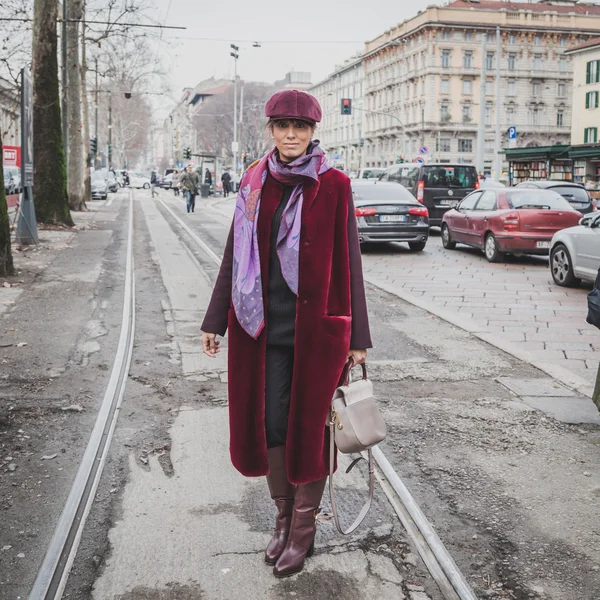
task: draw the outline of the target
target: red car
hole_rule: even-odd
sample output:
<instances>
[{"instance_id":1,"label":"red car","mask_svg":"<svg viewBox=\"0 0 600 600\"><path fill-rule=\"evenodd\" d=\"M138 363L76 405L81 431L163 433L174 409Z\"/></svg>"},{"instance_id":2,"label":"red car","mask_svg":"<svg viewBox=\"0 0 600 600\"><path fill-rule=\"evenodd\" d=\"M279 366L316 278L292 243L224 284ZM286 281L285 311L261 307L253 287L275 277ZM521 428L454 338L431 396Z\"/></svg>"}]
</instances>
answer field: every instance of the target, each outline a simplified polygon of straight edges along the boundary
<instances>
[{"instance_id":1,"label":"red car","mask_svg":"<svg viewBox=\"0 0 600 600\"><path fill-rule=\"evenodd\" d=\"M568 201L559 194L550 190L505 188L497 189L478 190L468 195L456 206L444 214L442 222L442 241L444 248L453 249L460 243L481 248L490 262L497 262L504 253L545 255L549 253L551 239L556 231L579 224L582 215L572 207Z\"/></svg>"}]
</instances>

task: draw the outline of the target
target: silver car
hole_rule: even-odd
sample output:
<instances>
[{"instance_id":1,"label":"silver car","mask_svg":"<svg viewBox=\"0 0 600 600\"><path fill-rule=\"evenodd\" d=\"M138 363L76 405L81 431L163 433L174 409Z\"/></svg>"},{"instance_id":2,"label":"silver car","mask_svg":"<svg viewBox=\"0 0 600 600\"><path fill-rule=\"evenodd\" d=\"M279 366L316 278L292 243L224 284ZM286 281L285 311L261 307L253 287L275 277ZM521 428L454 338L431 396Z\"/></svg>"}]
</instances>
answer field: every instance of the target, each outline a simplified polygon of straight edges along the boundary
<instances>
[{"instance_id":1,"label":"silver car","mask_svg":"<svg viewBox=\"0 0 600 600\"><path fill-rule=\"evenodd\" d=\"M558 231L552 238L550 256L550 266L554 282L559 286L572 287L580 284L581 280L594 281L600 267L600 212L594 212L586 215L580 220L579 225Z\"/></svg>"}]
</instances>

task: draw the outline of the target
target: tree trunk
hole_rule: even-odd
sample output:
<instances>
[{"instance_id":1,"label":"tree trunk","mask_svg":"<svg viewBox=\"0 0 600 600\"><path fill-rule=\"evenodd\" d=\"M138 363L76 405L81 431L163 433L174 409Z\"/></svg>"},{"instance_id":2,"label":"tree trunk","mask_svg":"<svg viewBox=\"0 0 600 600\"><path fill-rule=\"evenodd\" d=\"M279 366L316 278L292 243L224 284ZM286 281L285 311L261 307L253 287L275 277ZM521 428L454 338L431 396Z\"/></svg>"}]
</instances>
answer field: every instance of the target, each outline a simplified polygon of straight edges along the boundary
<instances>
[{"instance_id":1,"label":"tree trunk","mask_svg":"<svg viewBox=\"0 0 600 600\"><path fill-rule=\"evenodd\" d=\"M62 139L57 50L57 32L58 0L34 0L33 37L32 65L34 106L33 111L34 141L33 145L34 163L34 181L33 192L38 222L73 225L68 203L65 159Z\"/></svg>"},{"instance_id":2,"label":"tree trunk","mask_svg":"<svg viewBox=\"0 0 600 600\"><path fill-rule=\"evenodd\" d=\"M85 4L84 2L83 15L83 19L81 35L81 88L83 128L83 143L85 163L84 166L84 199L87 200L91 198L91 176L90 172L91 156L90 148L89 107L87 91L87 58L85 32Z\"/></svg>"},{"instance_id":3,"label":"tree trunk","mask_svg":"<svg viewBox=\"0 0 600 600\"><path fill-rule=\"evenodd\" d=\"M3 169L0 169L0 276L14 275L14 271L11 247L10 224L4 184ZM2 155L2 133L0 130L0 158Z\"/></svg>"},{"instance_id":4,"label":"tree trunk","mask_svg":"<svg viewBox=\"0 0 600 600\"><path fill-rule=\"evenodd\" d=\"M66 27L67 53L67 110L68 144L67 161L68 175L67 180L69 205L71 210L79 211L85 210L84 169L83 126L82 122L81 101L82 94L79 43L80 22L83 15L83 9L82 0L69 0L67 4L67 17L69 21Z\"/></svg>"}]
</instances>

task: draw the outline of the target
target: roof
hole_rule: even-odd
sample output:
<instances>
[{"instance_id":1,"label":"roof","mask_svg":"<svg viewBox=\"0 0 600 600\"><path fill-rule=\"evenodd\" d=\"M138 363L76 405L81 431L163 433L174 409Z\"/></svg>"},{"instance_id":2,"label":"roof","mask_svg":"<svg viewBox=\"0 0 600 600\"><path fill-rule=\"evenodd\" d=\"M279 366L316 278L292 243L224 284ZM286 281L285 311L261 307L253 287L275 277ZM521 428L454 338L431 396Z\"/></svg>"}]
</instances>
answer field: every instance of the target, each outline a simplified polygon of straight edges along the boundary
<instances>
[{"instance_id":1,"label":"roof","mask_svg":"<svg viewBox=\"0 0 600 600\"><path fill-rule=\"evenodd\" d=\"M556 158L560 157L567 158L567 154L570 148L568 145L555 145L553 146L547 146L527 147L511 149L506 149L505 152L506 156L509 161L528 160L539 160L543 158Z\"/></svg>"},{"instance_id":2,"label":"roof","mask_svg":"<svg viewBox=\"0 0 600 600\"><path fill-rule=\"evenodd\" d=\"M525 11L540 13L554 12L561 14L569 14L573 13L583 15L596 15L600 16L600 5L585 3L575 3L571 5L551 4L538 2L534 3L491 0L484 0L472 2L465 0L455 0L446 5L451 8L457 8L487 10L492 10Z\"/></svg>"},{"instance_id":3,"label":"roof","mask_svg":"<svg viewBox=\"0 0 600 600\"><path fill-rule=\"evenodd\" d=\"M567 54L572 53L580 51L597 47L600 47L600 36L589 40L586 42L569 49L564 53Z\"/></svg>"}]
</instances>

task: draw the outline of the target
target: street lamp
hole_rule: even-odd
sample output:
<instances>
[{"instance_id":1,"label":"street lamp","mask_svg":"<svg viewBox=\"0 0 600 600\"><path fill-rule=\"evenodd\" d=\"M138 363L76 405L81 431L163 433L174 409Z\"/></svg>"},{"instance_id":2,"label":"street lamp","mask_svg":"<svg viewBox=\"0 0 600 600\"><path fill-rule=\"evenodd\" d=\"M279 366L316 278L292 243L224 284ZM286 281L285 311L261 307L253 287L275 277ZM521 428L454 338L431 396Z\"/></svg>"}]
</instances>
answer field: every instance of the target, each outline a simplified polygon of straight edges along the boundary
<instances>
[{"instance_id":1,"label":"street lamp","mask_svg":"<svg viewBox=\"0 0 600 600\"><path fill-rule=\"evenodd\" d=\"M234 161L234 172L237 176L237 159L238 153L237 130L237 61L239 57L239 47L233 44L229 44L232 50L230 54L234 59L234 104L233 127L233 136L232 149Z\"/></svg>"}]
</instances>

